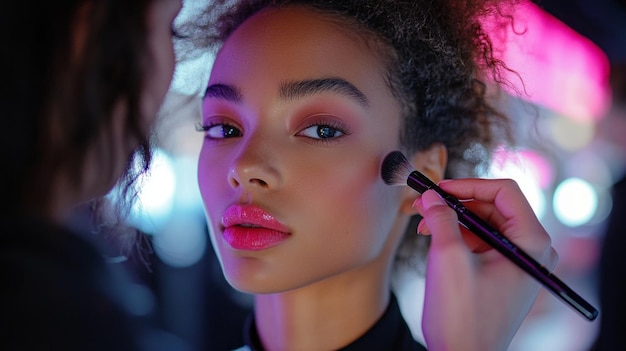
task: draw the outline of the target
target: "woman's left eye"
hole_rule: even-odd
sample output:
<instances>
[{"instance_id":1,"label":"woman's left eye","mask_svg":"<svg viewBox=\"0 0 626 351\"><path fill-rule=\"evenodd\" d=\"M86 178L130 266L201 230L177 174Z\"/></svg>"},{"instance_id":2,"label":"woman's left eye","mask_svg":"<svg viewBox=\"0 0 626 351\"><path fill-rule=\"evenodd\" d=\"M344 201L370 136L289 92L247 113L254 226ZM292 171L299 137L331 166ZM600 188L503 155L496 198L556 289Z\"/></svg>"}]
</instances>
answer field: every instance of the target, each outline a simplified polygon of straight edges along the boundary
<instances>
[{"instance_id":1,"label":"woman's left eye","mask_svg":"<svg viewBox=\"0 0 626 351\"><path fill-rule=\"evenodd\" d=\"M336 138L345 135L345 133L339 129L330 125L318 124L320 125L313 125L303 130L298 134L300 135L316 139L327 139Z\"/></svg>"}]
</instances>

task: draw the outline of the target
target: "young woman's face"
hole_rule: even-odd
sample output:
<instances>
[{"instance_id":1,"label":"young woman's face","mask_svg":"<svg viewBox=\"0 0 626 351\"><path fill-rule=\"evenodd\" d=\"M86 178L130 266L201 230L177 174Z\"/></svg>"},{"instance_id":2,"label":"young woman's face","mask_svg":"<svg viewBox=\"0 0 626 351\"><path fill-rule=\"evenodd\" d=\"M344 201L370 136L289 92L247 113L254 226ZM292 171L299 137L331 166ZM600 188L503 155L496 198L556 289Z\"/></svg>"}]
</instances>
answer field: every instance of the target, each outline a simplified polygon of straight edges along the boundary
<instances>
[{"instance_id":1,"label":"young woman's face","mask_svg":"<svg viewBox=\"0 0 626 351\"><path fill-rule=\"evenodd\" d=\"M328 279L343 277L376 266L386 266L400 235L390 236L390 232L401 233L406 222L399 218L401 190L384 184L379 174L381 161L387 153L399 148L400 108L384 81L380 61L359 38L320 14L300 8L265 11L249 19L234 32L217 55L203 104L203 125L205 136L199 162L199 184L211 229L212 240L227 279L236 288L253 293L274 292L297 288Z\"/></svg>"}]
</instances>

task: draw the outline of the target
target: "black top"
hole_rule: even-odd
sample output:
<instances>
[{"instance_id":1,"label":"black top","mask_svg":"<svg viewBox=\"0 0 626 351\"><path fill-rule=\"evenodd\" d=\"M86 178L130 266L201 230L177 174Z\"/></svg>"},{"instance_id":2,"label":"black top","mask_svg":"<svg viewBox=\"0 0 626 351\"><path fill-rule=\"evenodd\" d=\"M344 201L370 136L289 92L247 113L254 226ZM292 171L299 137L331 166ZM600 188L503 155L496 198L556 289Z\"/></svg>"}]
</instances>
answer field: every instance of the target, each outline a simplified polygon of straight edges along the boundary
<instances>
[{"instance_id":1,"label":"black top","mask_svg":"<svg viewBox=\"0 0 626 351\"><path fill-rule=\"evenodd\" d=\"M350 344L338 350L341 351L354 351L375 350L379 351L383 350L388 351L426 351L425 347L417 342L413 337L410 330L401 313L396 297L392 293L389 305L385 312L372 328L359 338ZM249 315L244 332L244 339L247 347L242 348L239 350L263 351L257 331L253 315Z\"/></svg>"},{"instance_id":2,"label":"black top","mask_svg":"<svg viewBox=\"0 0 626 351\"><path fill-rule=\"evenodd\" d=\"M169 334L148 326L146 316L133 311L134 304L129 299L132 286L118 266L119 271L105 260L99 247L87 235L81 235L55 225L32 219L3 219L0 234L0 320L3 332L0 341L0 350L62 350L66 351L83 350L182 350L181 342Z\"/></svg>"}]
</instances>

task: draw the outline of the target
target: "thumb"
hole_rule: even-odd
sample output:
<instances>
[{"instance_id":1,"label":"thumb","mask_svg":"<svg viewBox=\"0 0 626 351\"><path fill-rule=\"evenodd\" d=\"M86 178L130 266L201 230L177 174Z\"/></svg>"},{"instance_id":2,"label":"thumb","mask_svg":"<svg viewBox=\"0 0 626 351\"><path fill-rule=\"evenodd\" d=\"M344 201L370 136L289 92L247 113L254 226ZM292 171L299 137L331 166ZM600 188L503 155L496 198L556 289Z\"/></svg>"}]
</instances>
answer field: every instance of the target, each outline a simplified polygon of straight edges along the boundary
<instances>
[{"instance_id":1,"label":"thumb","mask_svg":"<svg viewBox=\"0 0 626 351\"><path fill-rule=\"evenodd\" d=\"M423 216L431 235L431 244L428 255L426 278L423 323L423 330L429 350L456 350L479 349L469 345L477 345L478 327L474 322L477 315L475 300L477 279L475 277L467 248L464 244L456 214L440 197L434 190L427 190L422 196Z\"/></svg>"},{"instance_id":2,"label":"thumb","mask_svg":"<svg viewBox=\"0 0 626 351\"><path fill-rule=\"evenodd\" d=\"M424 221L429 230L432 235L432 241L431 245L444 246L458 244L461 239L461 232L459 227L457 215L434 190L428 190L421 196L422 205L424 212Z\"/></svg>"}]
</instances>

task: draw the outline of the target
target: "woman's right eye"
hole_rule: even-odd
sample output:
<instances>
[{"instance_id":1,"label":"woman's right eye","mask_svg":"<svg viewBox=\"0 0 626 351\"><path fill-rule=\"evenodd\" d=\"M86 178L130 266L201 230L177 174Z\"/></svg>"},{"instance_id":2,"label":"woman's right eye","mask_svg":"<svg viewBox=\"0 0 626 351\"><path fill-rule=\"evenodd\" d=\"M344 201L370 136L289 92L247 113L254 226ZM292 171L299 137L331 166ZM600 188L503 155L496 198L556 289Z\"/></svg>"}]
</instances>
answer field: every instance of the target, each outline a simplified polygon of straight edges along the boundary
<instances>
[{"instance_id":1,"label":"woman's right eye","mask_svg":"<svg viewBox=\"0 0 626 351\"><path fill-rule=\"evenodd\" d=\"M220 123L215 124L207 125L200 125L196 130L204 132L206 137L212 139L219 139L234 138L242 136L242 132L236 127L228 124Z\"/></svg>"}]
</instances>

